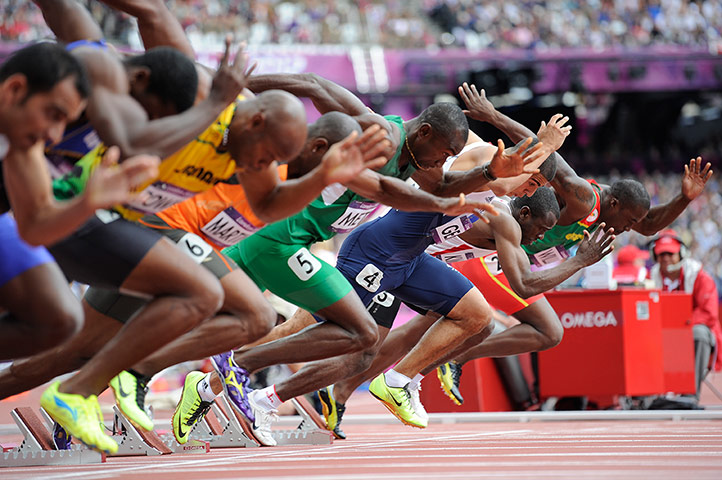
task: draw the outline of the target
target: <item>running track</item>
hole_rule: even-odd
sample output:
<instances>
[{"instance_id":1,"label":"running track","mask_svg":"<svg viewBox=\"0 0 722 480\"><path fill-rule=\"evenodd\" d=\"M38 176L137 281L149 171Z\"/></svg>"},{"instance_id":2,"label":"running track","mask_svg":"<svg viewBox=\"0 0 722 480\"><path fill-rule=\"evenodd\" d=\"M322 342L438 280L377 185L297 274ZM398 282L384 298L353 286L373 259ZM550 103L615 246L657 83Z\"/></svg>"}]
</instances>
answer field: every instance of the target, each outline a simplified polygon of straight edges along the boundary
<instances>
[{"instance_id":1,"label":"running track","mask_svg":"<svg viewBox=\"0 0 722 480\"><path fill-rule=\"evenodd\" d=\"M315 446L244 449L216 449L207 454L174 456L110 458L105 464L83 466L33 467L0 470L2 479L103 479L112 478L135 479L242 479L346 480L438 478L449 479L503 478L556 479L696 479L722 479L722 422L713 420L688 420L684 421L606 421L434 424L424 431L393 424L347 425L348 439L329 446Z\"/></svg>"}]
</instances>

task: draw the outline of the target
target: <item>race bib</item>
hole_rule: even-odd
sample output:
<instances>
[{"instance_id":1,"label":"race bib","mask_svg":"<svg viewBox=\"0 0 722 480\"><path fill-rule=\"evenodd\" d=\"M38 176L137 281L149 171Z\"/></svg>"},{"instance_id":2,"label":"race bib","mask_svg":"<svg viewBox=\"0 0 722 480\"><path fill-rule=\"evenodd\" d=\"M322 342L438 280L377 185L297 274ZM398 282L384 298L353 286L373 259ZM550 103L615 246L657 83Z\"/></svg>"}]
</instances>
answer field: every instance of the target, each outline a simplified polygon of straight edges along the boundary
<instances>
[{"instance_id":1,"label":"race bib","mask_svg":"<svg viewBox=\"0 0 722 480\"><path fill-rule=\"evenodd\" d=\"M202 232L219 245L226 247L231 246L250 235L256 232L259 228L250 223L242 214L232 207L229 207L218 213L214 218L201 228Z\"/></svg>"},{"instance_id":2,"label":"race bib","mask_svg":"<svg viewBox=\"0 0 722 480\"><path fill-rule=\"evenodd\" d=\"M431 231L431 235L435 243L441 243L457 236L470 229L474 221L478 220L477 215L461 215L440 226L435 228Z\"/></svg>"},{"instance_id":3,"label":"race bib","mask_svg":"<svg viewBox=\"0 0 722 480\"><path fill-rule=\"evenodd\" d=\"M564 246L555 246L532 255L530 257L533 264L537 267L546 266L560 262L571 256Z\"/></svg>"},{"instance_id":4,"label":"race bib","mask_svg":"<svg viewBox=\"0 0 722 480\"><path fill-rule=\"evenodd\" d=\"M373 297L372 301L378 304L383 307L388 308L392 306L395 298L393 295L387 292L382 292Z\"/></svg>"},{"instance_id":5,"label":"race bib","mask_svg":"<svg viewBox=\"0 0 722 480\"><path fill-rule=\"evenodd\" d=\"M352 201L348 206L345 211L330 227L331 230L337 233L347 233L351 231L361 224L374 210L378 204L373 202Z\"/></svg>"},{"instance_id":6,"label":"race bib","mask_svg":"<svg viewBox=\"0 0 722 480\"><path fill-rule=\"evenodd\" d=\"M287 264L298 278L303 281L306 281L312 277L316 273L321 270L322 266L319 260L315 257L304 247L300 249L288 259Z\"/></svg>"},{"instance_id":7,"label":"race bib","mask_svg":"<svg viewBox=\"0 0 722 480\"><path fill-rule=\"evenodd\" d=\"M503 272L499 263L498 254L494 253L483 257L483 260L490 273L493 275L497 275Z\"/></svg>"},{"instance_id":8,"label":"race bib","mask_svg":"<svg viewBox=\"0 0 722 480\"><path fill-rule=\"evenodd\" d=\"M209 256L214 249L209 245L199 236L193 233L186 233L176 244L189 256L197 263L199 264Z\"/></svg>"},{"instance_id":9,"label":"race bib","mask_svg":"<svg viewBox=\"0 0 722 480\"><path fill-rule=\"evenodd\" d=\"M437 257L438 258L447 264L457 262L468 260L475 258L479 255L472 249L468 249L466 250L462 250L451 252L438 254Z\"/></svg>"},{"instance_id":10,"label":"race bib","mask_svg":"<svg viewBox=\"0 0 722 480\"><path fill-rule=\"evenodd\" d=\"M358 274L355 279L357 283L370 292L374 293L379 289L383 274L374 264L367 264Z\"/></svg>"},{"instance_id":11,"label":"race bib","mask_svg":"<svg viewBox=\"0 0 722 480\"><path fill-rule=\"evenodd\" d=\"M192 192L176 186L158 181L145 188L135 200L125 205L131 209L144 214L154 214L194 196L197 192Z\"/></svg>"}]
</instances>

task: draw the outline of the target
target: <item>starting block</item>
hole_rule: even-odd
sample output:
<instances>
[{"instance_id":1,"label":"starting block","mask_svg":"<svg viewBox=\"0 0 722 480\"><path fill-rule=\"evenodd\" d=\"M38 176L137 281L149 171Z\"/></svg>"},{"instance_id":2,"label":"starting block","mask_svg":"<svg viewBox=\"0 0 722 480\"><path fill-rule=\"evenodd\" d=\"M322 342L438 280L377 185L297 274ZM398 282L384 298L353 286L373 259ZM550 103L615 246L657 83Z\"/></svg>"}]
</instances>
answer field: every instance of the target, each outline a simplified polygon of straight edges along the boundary
<instances>
[{"instance_id":1,"label":"starting block","mask_svg":"<svg viewBox=\"0 0 722 480\"><path fill-rule=\"evenodd\" d=\"M256 441L245 419L238 414L231 406L225 396L222 394L217 397L210 410L206 415L193 429L190 434L190 441L206 441L214 448L244 447L249 448L259 447L260 443Z\"/></svg>"},{"instance_id":2,"label":"starting block","mask_svg":"<svg viewBox=\"0 0 722 480\"><path fill-rule=\"evenodd\" d=\"M262 445L254 436L251 428L243 417L232 408L224 394L218 396L210 412L194 428L190 434L191 440L205 440L214 448L242 447L254 448ZM302 417L302 421L298 428L293 430L272 430L272 435L278 445L327 445L333 443L333 435L325 429L325 422L304 397L292 398L292 402L298 414Z\"/></svg>"},{"instance_id":3,"label":"starting block","mask_svg":"<svg viewBox=\"0 0 722 480\"><path fill-rule=\"evenodd\" d=\"M185 453L207 453L211 450L207 441L191 440L183 445L178 444L173 435L167 435L162 438L154 431L146 431L142 429L138 429L119 411L118 407L113 405L114 413L113 433L112 437L119 445L118 451L112 456L150 456Z\"/></svg>"},{"instance_id":4,"label":"starting block","mask_svg":"<svg viewBox=\"0 0 722 480\"><path fill-rule=\"evenodd\" d=\"M52 433L30 407L18 407L11 412L11 416L17 425L24 438L22 444L17 447L3 453L0 462L0 467L44 466L51 465L74 465L103 463L106 459L105 455L80 445L74 445L68 450L57 450L53 442ZM44 412L44 417L48 415Z\"/></svg>"},{"instance_id":5,"label":"starting block","mask_svg":"<svg viewBox=\"0 0 722 480\"><path fill-rule=\"evenodd\" d=\"M278 445L329 445L333 443L333 434L326 429L325 421L315 410L305 397L299 396L291 400L293 405L297 412L301 416L302 421L298 428L294 430L272 430L272 435Z\"/></svg>"}]
</instances>

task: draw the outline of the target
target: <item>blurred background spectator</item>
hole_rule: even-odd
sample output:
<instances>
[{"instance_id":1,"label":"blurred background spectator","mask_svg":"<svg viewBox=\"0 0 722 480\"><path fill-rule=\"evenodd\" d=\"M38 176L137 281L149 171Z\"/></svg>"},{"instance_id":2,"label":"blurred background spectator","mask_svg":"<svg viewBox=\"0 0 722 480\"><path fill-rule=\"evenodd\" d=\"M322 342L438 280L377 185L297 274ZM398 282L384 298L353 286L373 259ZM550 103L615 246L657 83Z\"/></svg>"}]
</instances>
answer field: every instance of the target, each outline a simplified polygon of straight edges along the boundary
<instances>
[{"instance_id":1,"label":"blurred background spectator","mask_svg":"<svg viewBox=\"0 0 722 480\"><path fill-rule=\"evenodd\" d=\"M231 32L253 44L340 44L377 43L390 48L414 48L431 46L461 46L473 49L501 48L548 49L567 47L639 47L663 44L699 45L715 44L722 38L722 1L718 0L555 0L487 1L463 0L364 0L357 2L342 0L312 0L300 1L278 0L169 0L169 8L176 13L197 48L219 49L226 33ZM35 6L28 0L1 0L3 13L0 37L4 40L28 41L47 31ZM101 24L108 39L129 44L135 35L132 20L95 2L86 1Z\"/></svg>"}]
</instances>

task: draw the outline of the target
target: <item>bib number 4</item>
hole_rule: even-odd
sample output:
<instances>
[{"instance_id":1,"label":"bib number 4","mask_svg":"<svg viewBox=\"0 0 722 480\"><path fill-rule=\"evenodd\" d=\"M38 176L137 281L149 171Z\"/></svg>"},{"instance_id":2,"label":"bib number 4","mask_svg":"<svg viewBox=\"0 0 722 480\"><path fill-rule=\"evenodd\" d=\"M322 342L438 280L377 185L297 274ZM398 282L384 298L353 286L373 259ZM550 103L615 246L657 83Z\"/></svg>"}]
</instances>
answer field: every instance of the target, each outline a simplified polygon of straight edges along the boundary
<instances>
[{"instance_id":1,"label":"bib number 4","mask_svg":"<svg viewBox=\"0 0 722 480\"><path fill-rule=\"evenodd\" d=\"M298 278L303 281L307 281L309 279L316 273L321 270L322 266L319 260L315 257L304 247L300 249L288 259L287 264Z\"/></svg>"},{"instance_id":2,"label":"bib number 4","mask_svg":"<svg viewBox=\"0 0 722 480\"><path fill-rule=\"evenodd\" d=\"M367 264L359 273L356 277L356 282L368 291L373 293L377 291L383 278L383 274L374 264Z\"/></svg>"}]
</instances>

